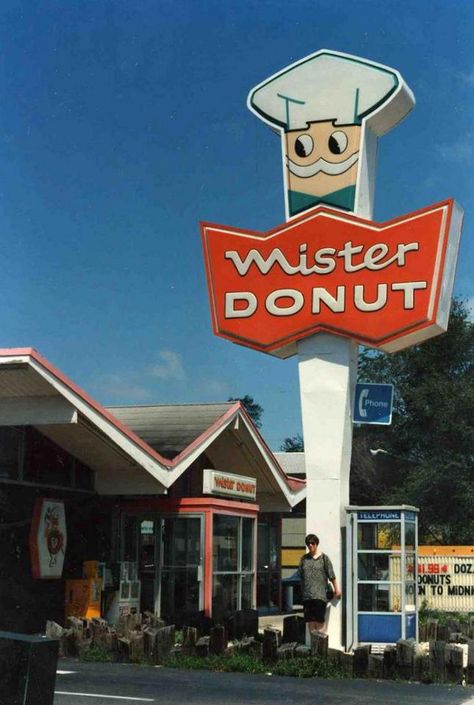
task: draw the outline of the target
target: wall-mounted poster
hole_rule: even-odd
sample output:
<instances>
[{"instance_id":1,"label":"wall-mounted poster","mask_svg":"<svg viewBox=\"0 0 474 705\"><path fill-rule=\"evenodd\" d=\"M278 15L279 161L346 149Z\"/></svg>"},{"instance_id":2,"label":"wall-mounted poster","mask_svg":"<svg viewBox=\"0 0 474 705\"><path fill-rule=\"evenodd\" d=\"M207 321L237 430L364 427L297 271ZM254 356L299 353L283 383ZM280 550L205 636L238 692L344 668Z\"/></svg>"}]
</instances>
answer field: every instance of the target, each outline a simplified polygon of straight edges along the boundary
<instances>
[{"instance_id":1,"label":"wall-mounted poster","mask_svg":"<svg viewBox=\"0 0 474 705\"><path fill-rule=\"evenodd\" d=\"M29 540L33 577L39 579L61 579L67 542L67 533L64 502L60 500L37 498L35 505Z\"/></svg>"}]
</instances>

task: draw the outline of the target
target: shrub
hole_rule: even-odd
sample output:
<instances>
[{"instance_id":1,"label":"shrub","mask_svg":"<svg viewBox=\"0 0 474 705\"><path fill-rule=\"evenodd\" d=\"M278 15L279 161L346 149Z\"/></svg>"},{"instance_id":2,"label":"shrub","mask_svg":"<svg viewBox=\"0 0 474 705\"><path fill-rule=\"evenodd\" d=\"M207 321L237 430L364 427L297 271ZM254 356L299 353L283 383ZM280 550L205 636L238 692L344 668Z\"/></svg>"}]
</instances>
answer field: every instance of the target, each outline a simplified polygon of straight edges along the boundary
<instances>
[{"instance_id":1,"label":"shrub","mask_svg":"<svg viewBox=\"0 0 474 705\"><path fill-rule=\"evenodd\" d=\"M79 652L79 657L81 661L90 662L99 662L104 663L113 661L113 657L111 653L105 648L101 646L95 645L90 645L81 648Z\"/></svg>"},{"instance_id":2,"label":"shrub","mask_svg":"<svg viewBox=\"0 0 474 705\"><path fill-rule=\"evenodd\" d=\"M423 601L419 610L419 618L420 624L426 623L427 619L437 619L440 625L446 624L448 620L457 620L461 623L468 624L474 616L474 612L448 612L427 608L426 601Z\"/></svg>"},{"instance_id":3,"label":"shrub","mask_svg":"<svg viewBox=\"0 0 474 705\"><path fill-rule=\"evenodd\" d=\"M249 654L233 653L229 655L202 657L193 656L173 655L164 661L163 665L171 668L204 669L223 672L262 673L268 673L285 676L335 678L342 677L342 671L336 666L316 657L303 657L277 661L270 664L257 659Z\"/></svg>"}]
</instances>

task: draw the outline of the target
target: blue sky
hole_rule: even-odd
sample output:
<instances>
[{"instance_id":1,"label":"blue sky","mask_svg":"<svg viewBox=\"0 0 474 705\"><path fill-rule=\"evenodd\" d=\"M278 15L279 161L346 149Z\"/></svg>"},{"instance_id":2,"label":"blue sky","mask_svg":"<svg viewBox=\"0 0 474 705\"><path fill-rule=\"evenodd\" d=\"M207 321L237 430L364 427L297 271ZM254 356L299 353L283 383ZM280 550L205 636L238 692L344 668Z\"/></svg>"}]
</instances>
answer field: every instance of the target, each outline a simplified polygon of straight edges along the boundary
<instances>
[{"instance_id":1,"label":"blue sky","mask_svg":"<svg viewBox=\"0 0 474 705\"><path fill-rule=\"evenodd\" d=\"M250 393L265 408L263 434L275 450L286 436L300 432L299 392L296 359L283 361L232 344L212 335L198 224L201 219L252 229L267 229L285 221L279 139L246 109L246 95L253 86L288 64L323 47L354 54L397 68L415 93L417 107L402 124L380 140L374 219L385 220L453 196L465 208L465 222L455 292L474 301L473 265L474 145L474 4L468 0L335 1L197 0L46 0L2 1L0 8L0 213L2 292L0 299L0 347L33 346L102 403L162 403L216 401Z\"/></svg>"}]
</instances>

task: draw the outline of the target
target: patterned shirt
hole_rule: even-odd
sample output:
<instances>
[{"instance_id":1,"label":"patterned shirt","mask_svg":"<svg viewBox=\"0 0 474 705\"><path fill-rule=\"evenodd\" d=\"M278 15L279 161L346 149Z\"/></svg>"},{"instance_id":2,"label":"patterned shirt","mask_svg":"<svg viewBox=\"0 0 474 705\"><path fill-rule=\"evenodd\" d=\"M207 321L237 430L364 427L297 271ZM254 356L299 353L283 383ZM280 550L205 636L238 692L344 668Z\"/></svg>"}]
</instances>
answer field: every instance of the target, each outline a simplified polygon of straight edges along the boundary
<instances>
[{"instance_id":1,"label":"patterned shirt","mask_svg":"<svg viewBox=\"0 0 474 705\"><path fill-rule=\"evenodd\" d=\"M298 571L300 577L302 589L302 600L315 599L322 600L327 602L326 590L327 590L328 579L332 581L335 580L335 576L332 564L329 558L323 554L319 555L317 558L313 558L310 553L305 553L300 560Z\"/></svg>"}]
</instances>

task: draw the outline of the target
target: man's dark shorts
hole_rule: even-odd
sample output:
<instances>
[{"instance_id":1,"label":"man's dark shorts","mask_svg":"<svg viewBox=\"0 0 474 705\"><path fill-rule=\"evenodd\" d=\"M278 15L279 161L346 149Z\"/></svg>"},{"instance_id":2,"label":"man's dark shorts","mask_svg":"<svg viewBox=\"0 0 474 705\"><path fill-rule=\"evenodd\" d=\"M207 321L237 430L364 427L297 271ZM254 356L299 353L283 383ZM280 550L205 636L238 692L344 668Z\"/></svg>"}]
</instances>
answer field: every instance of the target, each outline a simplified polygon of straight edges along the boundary
<instances>
[{"instance_id":1,"label":"man's dark shorts","mask_svg":"<svg viewBox=\"0 0 474 705\"><path fill-rule=\"evenodd\" d=\"M311 599L303 601L304 612L304 616L305 622L315 622L324 623L327 603L325 601L317 599Z\"/></svg>"}]
</instances>

